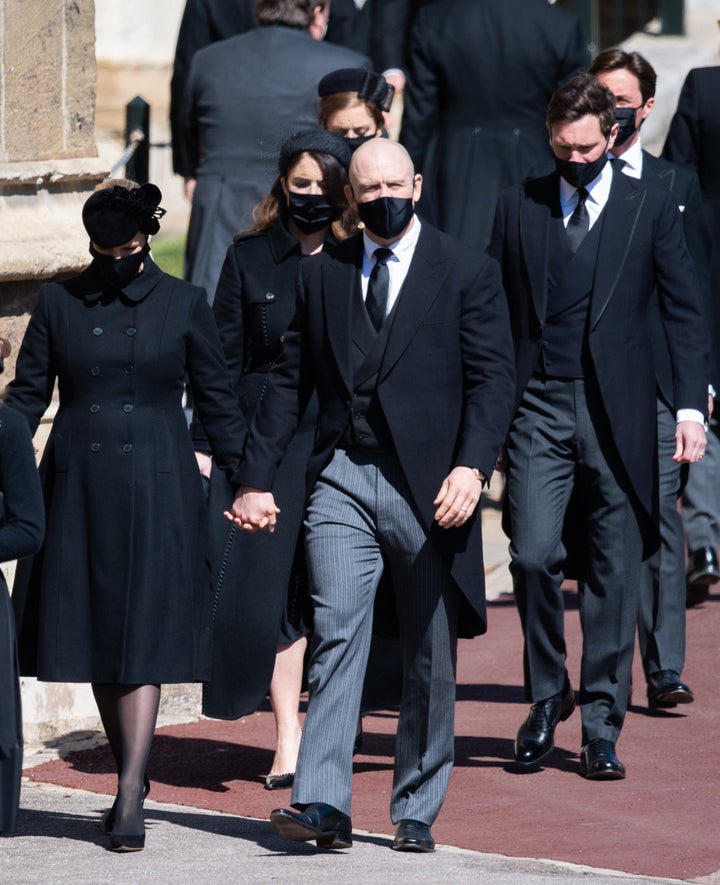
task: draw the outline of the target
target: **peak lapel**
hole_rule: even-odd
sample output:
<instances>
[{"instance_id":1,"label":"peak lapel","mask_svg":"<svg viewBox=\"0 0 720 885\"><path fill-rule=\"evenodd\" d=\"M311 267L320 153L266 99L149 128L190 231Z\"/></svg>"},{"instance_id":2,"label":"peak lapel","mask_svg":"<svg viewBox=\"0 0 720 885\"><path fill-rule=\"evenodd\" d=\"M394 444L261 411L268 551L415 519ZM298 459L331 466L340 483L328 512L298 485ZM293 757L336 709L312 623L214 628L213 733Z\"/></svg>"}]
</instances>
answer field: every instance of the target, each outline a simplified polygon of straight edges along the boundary
<instances>
[{"instance_id":1,"label":"peak lapel","mask_svg":"<svg viewBox=\"0 0 720 885\"><path fill-rule=\"evenodd\" d=\"M590 329L594 329L604 313L612 296L625 264L646 197L645 191L635 186L631 179L614 169L610 194L601 219L602 226L595 278L591 299L590 316Z\"/></svg>"},{"instance_id":2,"label":"peak lapel","mask_svg":"<svg viewBox=\"0 0 720 885\"><path fill-rule=\"evenodd\" d=\"M449 269L449 264L445 255L440 236L427 222L423 224L411 263L398 300L394 309L395 316L391 318L392 324L378 379L383 379L402 355L441 289Z\"/></svg>"}]
</instances>

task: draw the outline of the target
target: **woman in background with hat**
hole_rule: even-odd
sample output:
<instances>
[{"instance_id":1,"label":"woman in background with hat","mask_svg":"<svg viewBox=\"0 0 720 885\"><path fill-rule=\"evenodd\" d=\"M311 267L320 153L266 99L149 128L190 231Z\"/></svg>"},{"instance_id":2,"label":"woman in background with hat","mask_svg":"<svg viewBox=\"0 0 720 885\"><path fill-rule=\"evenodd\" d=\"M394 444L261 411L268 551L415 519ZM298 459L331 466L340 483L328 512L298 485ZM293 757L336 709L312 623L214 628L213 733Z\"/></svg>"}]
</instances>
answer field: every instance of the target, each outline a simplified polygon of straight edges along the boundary
<instances>
[{"instance_id":1,"label":"woman in background with hat","mask_svg":"<svg viewBox=\"0 0 720 885\"><path fill-rule=\"evenodd\" d=\"M381 74L358 68L348 68L334 71L323 77L318 84L319 105L318 122L320 126L343 137L353 151L361 144L373 137L387 137L384 114L390 110L395 90Z\"/></svg>"},{"instance_id":2,"label":"woman in background with hat","mask_svg":"<svg viewBox=\"0 0 720 885\"><path fill-rule=\"evenodd\" d=\"M181 403L184 377L188 380L218 464L231 474L238 462L246 428L229 384L220 341L204 291L161 272L149 256L149 237L159 230L159 188L122 181L95 191L83 206L83 222L90 238L91 265L77 277L43 285L17 360L16 377L8 387L7 404L23 414L34 433L58 382L59 405L41 464L47 519L46 539L40 554L19 564L13 597L17 620L21 673L46 681L91 683L118 771L118 794L105 822L113 851L140 850L145 839L142 803L149 789L145 769L156 722L161 684L203 680L209 676L210 592L205 500Z\"/></svg>"},{"instance_id":3,"label":"woman in background with hat","mask_svg":"<svg viewBox=\"0 0 720 885\"><path fill-rule=\"evenodd\" d=\"M307 409L278 474L276 494L284 515L274 534L239 532L219 514L231 505L230 489L212 472L209 506L216 569L212 677L204 690L203 713L214 718L234 719L254 711L269 692L276 723L276 753L265 783L267 790L291 786L300 739L299 700L309 621L304 558L301 535L305 504L305 468L315 438L316 412L314 401ZM255 228L236 236L226 255L213 305L232 382L248 425L264 390L267 374L279 352L283 335L293 318L295 303L295 281L300 262L355 229L344 193L351 152L342 137L316 127L296 133L284 142L279 156L279 174L268 195L254 209ZM198 423L192 427L197 449L205 448ZM205 474L210 474L210 458L197 455Z\"/></svg>"}]
</instances>

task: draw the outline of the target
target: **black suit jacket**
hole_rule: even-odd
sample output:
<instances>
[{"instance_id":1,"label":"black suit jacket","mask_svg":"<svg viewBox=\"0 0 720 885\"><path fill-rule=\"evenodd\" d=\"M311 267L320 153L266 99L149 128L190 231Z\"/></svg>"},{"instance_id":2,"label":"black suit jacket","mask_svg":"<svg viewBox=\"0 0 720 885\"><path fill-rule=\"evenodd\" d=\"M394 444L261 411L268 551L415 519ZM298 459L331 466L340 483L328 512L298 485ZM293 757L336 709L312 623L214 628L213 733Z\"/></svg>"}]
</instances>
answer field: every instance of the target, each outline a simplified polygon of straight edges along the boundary
<instances>
[{"instance_id":1,"label":"black suit jacket","mask_svg":"<svg viewBox=\"0 0 720 885\"><path fill-rule=\"evenodd\" d=\"M698 174L703 199L707 226L713 237L709 277L709 318L712 342L710 380L720 389L720 243L718 239L720 228L720 113L720 66L691 69L684 83L662 154L670 161L688 166Z\"/></svg>"},{"instance_id":2,"label":"black suit jacket","mask_svg":"<svg viewBox=\"0 0 720 885\"><path fill-rule=\"evenodd\" d=\"M615 444L642 509L654 520L656 516L656 379L648 309L656 291L671 360L676 407L707 411L707 337L703 307L695 273L685 245L681 217L675 198L658 188L649 188L615 170L608 202L603 212L601 237L590 307L588 342L590 355ZM552 208L558 202L559 176L554 173L503 192L498 203L490 252L501 264L515 348L517 377L516 400L517 404L538 360L546 314L548 270L548 234Z\"/></svg>"},{"instance_id":3,"label":"black suit jacket","mask_svg":"<svg viewBox=\"0 0 720 885\"><path fill-rule=\"evenodd\" d=\"M699 182L696 174L691 170L643 151L643 160L641 182L651 187L656 186L670 192L682 211L683 229L689 254L694 264L707 315L709 304L709 277L710 239L705 220ZM651 299L652 340L656 363L658 383L661 395L669 407L675 408L672 384L672 370L667 343L661 321L657 299Z\"/></svg>"},{"instance_id":4,"label":"black suit jacket","mask_svg":"<svg viewBox=\"0 0 720 885\"><path fill-rule=\"evenodd\" d=\"M550 97L560 84L587 66L587 54L578 17L538 0L440 0L420 8L413 25L400 141L407 147L417 170L424 175L426 192L439 228L482 250L486 248L491 231L494 209L500 189L519 183L534 164L551 157L544 115Z\"/></svg>"},{"instance_id":5,"label":"black suit jacket","mask_svg":"<svg viewBox=\"0 0 720 885\"><path fill-rule=\"evenodd\" d=\"M442 553L467 603L460 626L461 635L474 635L485 630L485 605L480 522L477 514L461 528L443 530L435 524L433 501L446 475L457 465L477 467L489 477L510 420L514 379L506 305L496 263L465 248L425 223L398 303L379 375L377 396L418 511L430 537ZM362 261L362 234L339 245L332 255L324 253L302 264L295 318L285 337L280 357L270 374L267 391L256 413L243 464L236 477L241 483L258 488L273 489L277 465L291 437L306 399L316 389L319 403L318 431L307 474L309 490L331 457L348 423L353 391L351 312Z\"/></svg>"}]
</instances>

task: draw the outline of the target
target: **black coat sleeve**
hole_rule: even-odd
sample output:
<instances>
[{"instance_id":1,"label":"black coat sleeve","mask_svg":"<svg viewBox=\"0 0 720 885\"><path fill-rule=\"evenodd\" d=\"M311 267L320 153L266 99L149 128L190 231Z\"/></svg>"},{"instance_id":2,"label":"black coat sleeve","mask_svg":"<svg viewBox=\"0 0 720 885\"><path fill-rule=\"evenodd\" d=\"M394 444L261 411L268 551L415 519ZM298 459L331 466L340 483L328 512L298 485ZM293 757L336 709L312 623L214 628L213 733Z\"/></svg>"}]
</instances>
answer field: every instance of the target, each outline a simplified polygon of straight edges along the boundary
<instances>
[{"instance_id":1,"label":"black coat sleeve","mask_svg":"<svg viewBox=\"0 0 720 885\"><path fill-rule=\"evenodd\" d=\"M400 141L407 149L412 159L416 170L422 172L425 157L432 133L436 130L439 110L439 85L437 71L431 48L432 44L432 34L425 28L422 13L417 18L412 28L407 71L407 85L404 95L404 107Z\"/></svg>"},{"instance_id":2,"label":"black coat sleeve","mask_svg":"<svg viewBox=\"0 0 720 885\"><path fill-rule=\"evenodd\" d=\"M698 118L697 101L694 77L692 69L688 74L681 90L675 115L673 117L663 150L663 156L670 161L689 166L697 171L699 162L698 135Z\"/></svg>"},{"instance_id":3,"label":"black coat sleeve","mask_svg":"<svg viewBox=\"0 0 720 885\"><path fill-rule=\"evenodd\" d=\"M0 508L0 562L32 555L38 551L42 543L44 532L44 512L41 488L31 439L27 424L23 417L5 405L0 407L0 497L2 501Z\"/></svg>"}]
</instances>

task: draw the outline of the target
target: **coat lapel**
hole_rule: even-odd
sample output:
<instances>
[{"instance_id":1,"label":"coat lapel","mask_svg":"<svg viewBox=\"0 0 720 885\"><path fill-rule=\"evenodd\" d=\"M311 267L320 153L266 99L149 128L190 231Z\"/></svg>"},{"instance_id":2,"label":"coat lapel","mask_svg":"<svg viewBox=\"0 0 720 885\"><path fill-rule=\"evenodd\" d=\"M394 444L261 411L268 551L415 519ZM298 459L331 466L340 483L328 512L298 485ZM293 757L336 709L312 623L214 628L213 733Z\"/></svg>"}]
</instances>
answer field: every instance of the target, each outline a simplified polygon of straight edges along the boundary
<instances>
[{"instance_id":1,"label":"coat lapel","mask_svg":"<svg viewBox=\"0 0 720 885\"><path fill-rule=\"evenodd\" d=\"M428 224L423 223L412 260L398 300L394 309L395 315L392 319L392 324L379 375L380 382L386 376L401 356L413 337L432 304L440 292L450 267L437 231Z\"/></svg>"},{"instance_id":2,"label":"coat lapel","mask_svg":"<svg viewBox=\"0 0 720 885\"><path fill-rule=\"evenodd\" d=\"M558 176L554 174L544 178L529 182L523 193L523 200L520 207L520 236L522 253L530 284L531 294L537 317L540 322L544 322L547 307L548 247L549 226L554 207L559 212L559 189Z\"/></svg>"},{"instance_id":3,"label":"coat lapel","mask_svg":"<svg viewBox=\"0 0 720 885\"><path fill-rule=\"evenodd\" d=\"M329 342L342 379L349 392L353 390L352 339L351 319L352 315L352 305L355 294L355 288L359 283L362 265L363 243L362 236L358 235L352 241L348 241L339 248L335 260L324 264L321 269L322 279L323 307Z\"/></svg>"},{"instance_id":4,"label":"coat lapel","mask_svg":"<svg viewBox=\"0 0 720 885\"><path fill-rule=\"evenodd\" d=\"M594 329L600 320L615 290L618 280L622 274L646 197L645 191L637 188L629 178L616 170L613 170L613 179L608 200L603 212L604 217L600 220L603 225L598 252L595 280L591 297L590 318L590 330Z\"/></svg>"}]
</instances>

